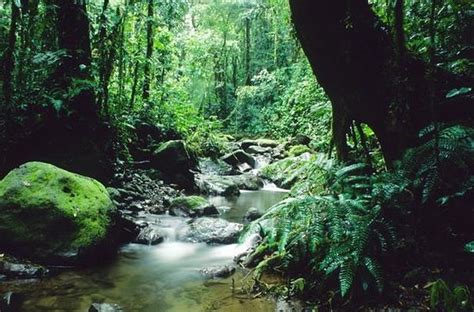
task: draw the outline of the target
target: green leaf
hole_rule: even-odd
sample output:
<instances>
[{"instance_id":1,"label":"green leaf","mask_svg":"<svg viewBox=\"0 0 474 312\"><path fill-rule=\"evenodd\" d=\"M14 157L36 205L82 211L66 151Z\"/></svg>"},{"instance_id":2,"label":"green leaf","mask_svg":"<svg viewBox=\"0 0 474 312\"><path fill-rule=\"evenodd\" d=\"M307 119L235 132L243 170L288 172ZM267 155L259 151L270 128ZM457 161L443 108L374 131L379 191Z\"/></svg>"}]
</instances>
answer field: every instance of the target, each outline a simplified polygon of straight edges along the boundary
<instances>
[{"instance_id":1,"label":"green leaf","mask_svg":"<svg viewBox=\"0 0 474 312\"><path fill-rule=\"evenodd\" d=\"M456 96L457 96L471 92L472 88L468 87L464 87L457 89L453 89L448 92L446 96L446 98L452 98Z\"/></svg>"}]
</instances>

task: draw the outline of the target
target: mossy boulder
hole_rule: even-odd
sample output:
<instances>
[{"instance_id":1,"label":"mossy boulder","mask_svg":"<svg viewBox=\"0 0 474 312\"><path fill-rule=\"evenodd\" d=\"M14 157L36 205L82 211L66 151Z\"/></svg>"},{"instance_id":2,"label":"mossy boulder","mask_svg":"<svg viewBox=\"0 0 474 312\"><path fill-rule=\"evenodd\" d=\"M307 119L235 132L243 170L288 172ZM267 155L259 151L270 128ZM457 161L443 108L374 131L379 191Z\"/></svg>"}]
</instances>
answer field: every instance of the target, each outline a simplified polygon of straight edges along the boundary
<instances>
[{"instance_id":1,"label":"mossy boulder","mask_svg":"<svg viewBox=\"0 0 474 312\"><path fill-rule=\"evenodd\" d=\"M4 248L15 254L41 262L54 262L60 259L79 259L93 249L103 243L108 233L114 206L105 187L96 180L66 171L50 164L38 162L29 162L10 172L0 183L0 247Z\"/></svg>"},{"instance_id":2,"label":"mossy boulder","mask_svg":"<svg viewBox=\"0 0 474 312\"><path fill-rule=\"evenodd\" d=\"M289 156L293 157L302 155L303 154L309 152L311 152L311 150L308 146L304 145L294 145L296 146L292 146L288 152Z\"/></svg>"},{"instance_id":3,"label":"mossy boulder","mask_svg":"<svg viewBox=\"0 0 474 312\"><path fill-rule=\"evenodd\" d=\"M152 166L159 170L164 174L163 178L167 182L176 184L185 189L190 190L194 187L194 176L193 171L197 169L197 159L187 147L184 141L180 140L173 140L160 144L153 154L154 156Z\"/></svg>"},{"instance_id":4,"label":"mossy boulder","mask_svg":"<svg viewBox=\"0 0 474 312\"><path fill-rule=\"evenodd\" d=\"M195 217L211 215L219 214L219 213L215 206L210 204L206 199L200 196L184 196L174 199L171 203L169 209L170 215L189 217Z\"/></svg>"},{"instance_id":5,"label":"mossy boulder","mask_svg":"<svg viewBox=\"0 0 474 312\"><path fill-rule=\"evenodd\" d=\"M309 153L305 153L298 156L285 158L283 159L263 167L260 173L261 177L265 179L269 180L274 183L278 186L286 189L290 189L295 183L306 177L307 173L307 165L311 163L312 157Z\"/></svg>"}]
</instances>

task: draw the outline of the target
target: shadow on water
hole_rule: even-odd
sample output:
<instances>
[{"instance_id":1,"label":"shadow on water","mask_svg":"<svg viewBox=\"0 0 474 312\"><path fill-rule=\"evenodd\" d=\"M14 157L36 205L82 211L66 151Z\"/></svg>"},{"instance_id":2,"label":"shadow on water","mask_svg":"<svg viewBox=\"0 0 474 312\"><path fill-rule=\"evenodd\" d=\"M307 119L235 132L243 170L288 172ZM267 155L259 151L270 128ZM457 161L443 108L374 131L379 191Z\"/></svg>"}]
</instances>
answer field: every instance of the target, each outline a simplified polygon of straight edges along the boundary
<instances>
[{"instance_id":1,"label":"shadow on water","mask_svg":"<svg viewBox=\"0 0 474 312\"><path fill-rule=\"evenodd\" d=\"M206 280L200 275L199 270L206 266L231 264L233 258L242 247L236 244L211 246L203 243L190 243L170 240L156 246L129 244L123 247L115 261L105 266L87 269L66 271L56 276L42 280L32 281L18 281L0 284L0 292L10 290L21 293L25 300L21 311L87 311L91 303L98 302L116 303L123 307L125 311L163 311L168 312L205 311L275 311L274 302L265 298L253 299L246 294L238 291L232 292L232 279L235 279L235 289L242 288L244 281L242 272L238 272L232 277L226 279ZM209 200L216 205L230 207L221 217L234 222L241 222L249 207L255 207L263 212L285 197L285 193L272 190L264 190L252 192L242 192L240 197L229 199L214 196ZM177 226L182 223L176 222Z\"/></svg>"}]
</instances>

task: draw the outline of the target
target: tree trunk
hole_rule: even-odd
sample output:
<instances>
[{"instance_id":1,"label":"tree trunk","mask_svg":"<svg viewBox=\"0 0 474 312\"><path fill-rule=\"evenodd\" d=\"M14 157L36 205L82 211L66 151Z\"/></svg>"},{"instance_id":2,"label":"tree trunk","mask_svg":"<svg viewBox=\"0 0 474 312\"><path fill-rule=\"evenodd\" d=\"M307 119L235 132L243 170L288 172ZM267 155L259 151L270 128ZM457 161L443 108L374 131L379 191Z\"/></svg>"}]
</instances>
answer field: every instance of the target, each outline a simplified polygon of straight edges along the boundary
<instances>
[{"instance_id":1,"label":"tree trunk","mask_svg":"<svg viewBox=\"0 0 474 312\"><path fill-rule=\"evenodd\" d=\"M245 81L246 85L250 85L252 76L251 73L251 54L250 56L251 48L251 37L250 39L251 33L250 35L251 27L251 22L250 18L246 18L245 21L245 72L246 76Z\"/></svg>"},{"instance_id":2,"label":"tree trunk","mask_svg":"<svg viewBox=\"0 0 474 312\"><path fill-rule=\"evenodd\" d=\"M325 90L332 103L333 109L333 139L340 159L347 160L348 156L346 136L351 120L366 124L373 129L380 142L386 162L390 166L409 147L416 144L418 131L432 122L427 95L430 87L425 74L430 66L408 55L405 58L405 71L401 73L404 76L397 79L400 73L396 70L396 56L394 38L372 11L367 1L359 0L290 0L292 15L298 37L309 60L319 83ZM472 105L458 105L449 109L445 96L448 91L459 86L460 81L456 76L435 68L436 96L438 103L437 112L446 111L446 118L457 119L461 117L472 116ZM399 90L394 85L399 79L404 81L404 98L408 101L402 105L396 101Z\"/></svg>"},{"instance_id":3,"label":"tree trunk","mask_svg":"<svg viewBox=\"0 0 474 312\"><path fill-rule=\"evenodd\" d=\"M89 29L89 22L85 4L81 1L59 0L55 0L57 11L58 47L67 51L67 56L63 58L55 74L56 80L59 86L67 93L78 86L74 84L80 82L80 91L75 95L68 99L69 108L72 114L82 120L86 120L90 123L98 119L98 110L96 104L94 91L92 87L87 85L87 81L91 81L91 49Z\"/></svg>"},{"instance_id":4,"label":"tree trunk","mask_svg":"<svg viewBox=\"0 0 474 312\"><path fill-rule=\"evenodd\" d=\"M8 38L8 44L7 48L4 53L3 58L2 70L3 72L3 91L5 111L7 114L13 107L12 99L13 95L13 73L15 65L14 58L14 53L16 45L17 37L17 29L19 17L20 15L19 8L16 6L15 1L12 1L11 8L11 17L9 33Z\"/></svg>"},{"instance_id":5,"label":"tree trunk","mask_svg":"<svg viewBox=\"0 0 474 312\"><path fill-rule=\"evenodd\" d=\"M146 58L144 68L143 96L144 102L148 101L150 95L151 73L151 66L153 53L154 37L153 27L154 25L154 7L153 0L148 0L147 24L147 37Z\"/></svg>"}]
</instances>

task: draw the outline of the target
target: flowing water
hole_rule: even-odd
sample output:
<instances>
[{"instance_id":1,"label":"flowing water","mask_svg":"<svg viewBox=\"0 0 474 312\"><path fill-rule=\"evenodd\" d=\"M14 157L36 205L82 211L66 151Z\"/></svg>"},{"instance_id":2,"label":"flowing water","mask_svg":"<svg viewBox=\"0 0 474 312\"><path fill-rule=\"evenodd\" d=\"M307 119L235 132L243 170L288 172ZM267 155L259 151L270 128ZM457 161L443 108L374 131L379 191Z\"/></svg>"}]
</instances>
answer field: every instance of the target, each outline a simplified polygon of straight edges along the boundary
<instances>
[{"instance_id":1,"label":"flowing water","mask_svg":"<svg viewBox=\"0 0 474 312\"><path fill-rule=\"evenodd\" d=\"M21 311L87 311L91 303L102 302L119 304L126 311L162 311L166 312L209 311L246 311L263 312L275 310L275 303L265 298L253 298L240 290L246 283L242 272L238 272L232 277L225 279L205 280L198 271L205 266L231 264L234 256L244 247L238 244L214 246L181 242L171 239L156 246L129 244L122 248L118 256L113 262L103 266L89 269L65 271L53 277L41 280L6 283L0 284L0 293L8 290L20 293L25 300ZM240 197L229 199L221 197L211 197L210 201L217 206L222 206L224 211L222 217L233 222L241 222L248 208L253 207L263 211L283 199L285 193L277 189L241 193ZM161 216L166 227L171 231L183 223L183 219L167 216Z\"/></svg>"}]
</instances>

